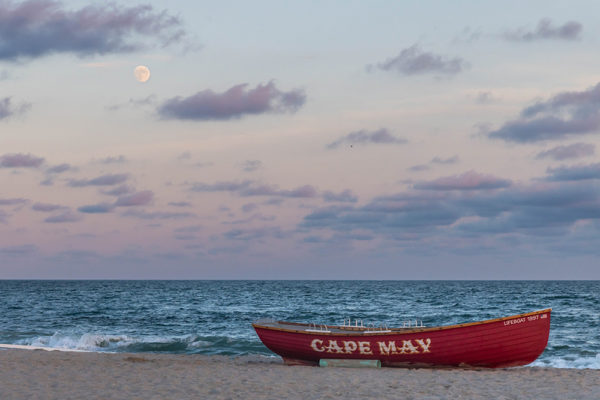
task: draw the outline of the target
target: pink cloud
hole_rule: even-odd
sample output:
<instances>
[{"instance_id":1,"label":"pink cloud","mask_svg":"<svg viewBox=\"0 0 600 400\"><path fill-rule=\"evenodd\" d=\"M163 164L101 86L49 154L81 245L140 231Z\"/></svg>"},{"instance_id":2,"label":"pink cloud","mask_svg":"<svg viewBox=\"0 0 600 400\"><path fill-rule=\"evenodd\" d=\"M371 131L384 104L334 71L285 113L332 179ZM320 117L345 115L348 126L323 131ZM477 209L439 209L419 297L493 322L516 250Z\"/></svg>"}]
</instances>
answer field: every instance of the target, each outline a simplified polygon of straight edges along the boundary
<instances>
[{"instance_id":1,"label":"pink cloud","mask_svg":"<svg viewBox=\"0 0 600 400\"><path fill-rule=\"evenodd\" d=\"M125 195L118 198L115 204L115 206L125 207L147 205L153 200L154 196L153 192L149 190L145 190L147 191L142 191L134 193L130 195Z\"/></svg>"},{"instance_id":2,"label":"pink cloud","mask_svg":"<svg viewBox=\"0 0 600 400\"><path fill-rule=\"evenodd\" d=\"M43 164L44 158L34 156L30 154L16 153L6 154L0 156L0 168L37 168Z\"/></svg>"},{"instance_id":3,"label":"pink cloud","mask_svg":"<svg viewBox=\"0 0 600 400\"><path fill-rule=\"evenodd\" d=\"M472 170L459 175L443 177L430 181L421 182L414 185L414 188L424 190L438 190L442 191L447 190L469 190L492 189L504 188L509 186L513 183L509 180L498 178L492 175L486 174L481 174Z\"/></svg>"}]
</instances>

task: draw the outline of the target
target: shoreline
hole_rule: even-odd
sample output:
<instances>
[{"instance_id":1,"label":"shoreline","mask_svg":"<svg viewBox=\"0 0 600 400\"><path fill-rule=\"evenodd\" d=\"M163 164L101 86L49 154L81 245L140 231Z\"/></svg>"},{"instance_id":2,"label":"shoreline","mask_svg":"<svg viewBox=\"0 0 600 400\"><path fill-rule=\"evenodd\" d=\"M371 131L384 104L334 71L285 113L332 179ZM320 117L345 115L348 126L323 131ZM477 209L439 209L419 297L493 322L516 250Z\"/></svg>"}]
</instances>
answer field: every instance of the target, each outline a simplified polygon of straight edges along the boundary
<instances>
[{"instance_id":1,"label":"shoreline","mask_svg":"<svg viewBox=\"0 0 600 400\"><path fill-rule=\"evenodd\" d=\"M238 398L259 399L285 398L300 399L404 398L409 399L455 398L474 399L560 399L597 400L600 396L600 371L589 369L569 369L538 367L523 367L504 369L414 369L396 368L366 369L285 366L276 358L272 362L253 356L228 357L186 354L112 353L30 350L2 348L0 354L0 398L13 399L43 398L48 399L82 398L91 399L234 399Z\"/></svg>"}]
</instances>

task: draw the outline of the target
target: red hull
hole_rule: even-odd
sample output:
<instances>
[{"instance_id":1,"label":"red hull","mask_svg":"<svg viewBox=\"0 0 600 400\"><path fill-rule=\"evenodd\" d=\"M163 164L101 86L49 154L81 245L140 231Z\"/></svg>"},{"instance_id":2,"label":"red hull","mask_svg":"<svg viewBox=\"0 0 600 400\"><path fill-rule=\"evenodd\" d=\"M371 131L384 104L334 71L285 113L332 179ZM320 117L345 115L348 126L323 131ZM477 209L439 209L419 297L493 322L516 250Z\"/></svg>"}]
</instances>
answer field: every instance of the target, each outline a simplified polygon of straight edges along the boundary
<instances>
[{"instance_id":1,"label":"red hull","mask_svg":"<svg viewBox=\"0 0 600 400\"><path fill-rule=\"evenodd\" d=\"M538 358L546 347L549 334L551 309L491 320L449 326L425 328L400 328L392 329L388 332L366 333L367 328L328 327L329 332L309 332L311 325L281 322L258 323L252 324L259 337L266 347L282 357L286 363L317 365L320 359L361 359L380 360L383 366L409 367L414 366L438 366L487 367L494 368L526 365Z\"/></svg>"}]
</instances>

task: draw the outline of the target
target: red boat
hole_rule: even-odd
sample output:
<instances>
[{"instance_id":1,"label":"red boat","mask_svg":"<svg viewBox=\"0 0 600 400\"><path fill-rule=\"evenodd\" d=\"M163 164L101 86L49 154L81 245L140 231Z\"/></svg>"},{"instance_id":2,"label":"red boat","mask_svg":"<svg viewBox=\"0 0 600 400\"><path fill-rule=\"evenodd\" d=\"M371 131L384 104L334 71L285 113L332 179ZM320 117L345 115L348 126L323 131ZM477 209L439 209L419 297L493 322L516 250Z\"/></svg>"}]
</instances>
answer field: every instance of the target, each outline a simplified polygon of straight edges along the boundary
<instances>
[{"instance_id":1,"label":"red boat","mask_svg":"<svg viewBox=\"0 0 600 400\"><path fill-rule=\"evenodd\" d=\"M287 365L318 365L320 360L335 359L378 360L382 366L397 367L440 367L444 366L501 368L526 365L538 358L544 350L548 341L551 316L551 309L538 311L489 320L445 326L431 327L376 328L361 326L362 324L331 326L297 323L271 320L257 321L253 326L262 342L272 351L281 356Z\"/></svg>"}]
</instances>

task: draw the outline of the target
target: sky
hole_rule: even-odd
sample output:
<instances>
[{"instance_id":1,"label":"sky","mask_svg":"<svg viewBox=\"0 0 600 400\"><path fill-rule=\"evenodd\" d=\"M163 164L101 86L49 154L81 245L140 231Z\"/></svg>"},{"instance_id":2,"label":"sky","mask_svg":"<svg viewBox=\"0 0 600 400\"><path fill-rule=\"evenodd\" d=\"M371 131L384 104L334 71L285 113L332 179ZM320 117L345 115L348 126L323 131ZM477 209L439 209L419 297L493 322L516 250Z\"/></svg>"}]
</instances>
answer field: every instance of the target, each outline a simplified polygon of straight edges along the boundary
<instances>
[{"instance_id":1,"label":"sky","mask_svg":"<svg viewBox=\"0 0 600 400\"><path fill-rule=\"evenodd\" d=\"M600 3L595 1L413 2L379 1L181 1L111 2L30 0L24 2L0 0L0 279L600 279L600 24ZM136 81L133 72L138 65L148 66L151 76L147 82Z\"/></svg>"}]
</instances>

